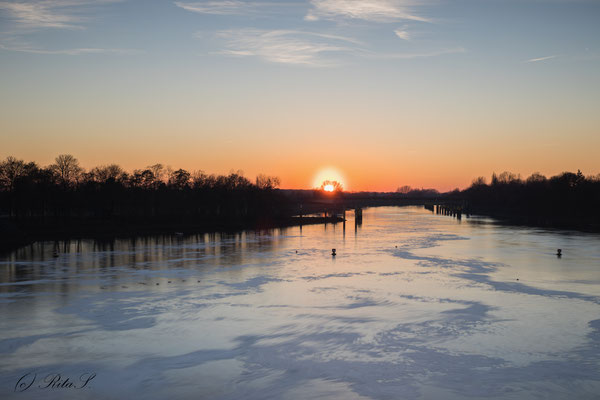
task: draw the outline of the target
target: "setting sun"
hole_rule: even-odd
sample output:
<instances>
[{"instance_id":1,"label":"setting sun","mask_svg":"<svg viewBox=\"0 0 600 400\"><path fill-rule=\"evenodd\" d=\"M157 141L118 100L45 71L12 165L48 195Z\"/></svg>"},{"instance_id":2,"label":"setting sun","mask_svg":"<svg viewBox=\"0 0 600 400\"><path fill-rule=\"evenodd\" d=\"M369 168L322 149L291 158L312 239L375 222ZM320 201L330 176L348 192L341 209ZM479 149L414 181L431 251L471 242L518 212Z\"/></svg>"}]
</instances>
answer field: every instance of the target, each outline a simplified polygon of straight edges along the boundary
<instances>
[{"instance_id":1,"label":"setting sun","mask_svg":"<svg viewBox=\"0 0 600 400\"><path fill-rule=\"evenodd\" d=\"M347 190L347 182L344 175L338 170L332 167L326 167L319 170L313 179L312 187L317 188L321 188L326 191L332 192L336 189L333 182L337 182L342 187ZM332 188L328 188L329 185Z\"/></svg>"}]
</instances>

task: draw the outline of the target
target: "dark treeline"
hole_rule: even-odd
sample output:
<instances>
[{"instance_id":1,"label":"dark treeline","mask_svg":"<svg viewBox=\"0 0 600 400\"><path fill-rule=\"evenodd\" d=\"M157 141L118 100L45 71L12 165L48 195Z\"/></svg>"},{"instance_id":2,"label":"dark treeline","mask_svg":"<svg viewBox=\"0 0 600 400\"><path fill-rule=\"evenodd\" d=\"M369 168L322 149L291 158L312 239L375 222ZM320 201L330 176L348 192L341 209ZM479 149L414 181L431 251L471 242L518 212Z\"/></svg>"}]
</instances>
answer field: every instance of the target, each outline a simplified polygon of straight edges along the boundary
<instances>
[{"instance_id":1,"label":"dark treeline","mask_svg":"<svg viewBox=\"0 0 600 400\"><path fill-rule=\"evenodd\" d=\"M585 177L579 170L577 173L567 172L548 178L538 173L534 173L526 179L522 179L519 175L508 172L504 172L498 175L493 174L489 185L484 177L480 177L474 180L471 186L463 191L455 191L447 194L448 197L464 201L472 213L484 214L529 224L591 230L600 230L600 175Z\"/></svg>"},{"instance_id":2,"label":"dark treeline","mask_svg":"<svg viewBox=\"0 0 600 400\"><path fill-rule=\"evenodd\" d=\"M157 164L128 173L117 165L98 166L87 171L80 167L77 159L70 155L59 155L52 165L43 167L33 162L28 162L9 157L0 163L0 213L5 227L34 227L58 230L65 226L76 226L81 230L109 222L122 225L127 223L138 226L181 223L202 225L208 228L247 227L286 217L286 198L276 188L279 184L279 178L259 175L254 183L243 176L241 172L232 172L228 175L207 175L201 171L191 172L181 169L173 169Z\"/></svg>"},{"instance_id":3,"label":"dark treeline","mask_svg":"<svg viewBox=\"0 0 600 400\"><path fill-rule=\"evenodd\" d=\"M424 188L419 189L415 188L406 185L399 187L396 191L396 193L400 194L406 197L419 198L437 198L440 194L436 189Z\"/></svg>"}]
</instances>

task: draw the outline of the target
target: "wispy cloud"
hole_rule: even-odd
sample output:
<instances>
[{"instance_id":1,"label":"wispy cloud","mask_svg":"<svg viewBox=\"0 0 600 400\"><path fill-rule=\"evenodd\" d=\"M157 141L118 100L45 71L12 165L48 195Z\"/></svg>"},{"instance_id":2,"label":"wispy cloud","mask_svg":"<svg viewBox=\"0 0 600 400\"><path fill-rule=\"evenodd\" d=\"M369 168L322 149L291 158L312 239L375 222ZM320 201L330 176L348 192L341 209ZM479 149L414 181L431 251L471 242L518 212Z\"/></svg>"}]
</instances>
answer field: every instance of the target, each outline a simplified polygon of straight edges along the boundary
<instances>
[{"instance_id":1,"label":"wispy cloud","mask_svg":"<svg viewBox=\"0 0 600 400\"><path fill-rule=\"evenodd\" d=\"M411 36L408 31L404 28L401 28L394 30L394 32L399 38L404 40L409 41L411 40Z\"/></svg>"},{"instance_id":2,"label":"wispy cloud","mask_svg":"<svg viewBox=\"0 0 600 400\"><path fill-rule=\"evenodd\" d=\"M291 7L298 6L299 3L277 2L261 2L247 1L227 0L225 1L204 1L188 2L174 1L175 5L188 11L202 14L219 15L240 15L271 14L275 13L280 9L284 7Z\"/></svg>"},{"instance_id":3,"label":"wispy cloud","mask_svg":"<svg viewBox=\"0 0 600 400\"><path fill-rule=\"evenodd\" d=\"M217 31L212 38L220 39L222 45L220 49L213 53L235 57L254 57L273 63L322 67L335 66L346 63L352 58L407 59L422 57L432 57L444 54L464 52L463 48L456 48L407 53L372 51L369 44L346 35L335 35L327 32L345 32L346 24L336 25L333 31L317 32L314 27L310 29L261 29L257 28L235 29ZM289 1L285 2L233 0L223 1L197 1L193 2L175 1L176 6L195 13L214 15L272 15L275 9L282 6L295 7L295 11L306 12L306 5L310 8L304 19L308 21L322 19L337 21L353 19L377 23L391 23L404 20L423 21L431 22L426 18L415 14L413 9L418 4L413 0L309 0L303 3ZM402 40L411 41L413 37L405 24L392 31ZM207 32L196 33L197 38L207 40ZM387 26L382 26L389 33L391 29Z\"/></svg>"},{"instance_id":4,"label":"wispy cloud","mask_svg":"<svg viewBox=\"0 0 600 400\"><path fill-rule=\"evenodd\" d=\"M9 16L13 20L19 24L29 28L78 28L77 22L81 20L74 16L59 12L60 5L52 4L45 2L5 2L0 2L0 10L4 10Z\"/></svg>"},{"instance_id":5,"label":"wispy cloud","mask_svg":"<svg viewBox=\"0 0 600 400\"><path fill-rule=\"evenodd\" d=\"M107 48L82 48L60 49L43 49L34 47L27 45L8 45L0 43L0 49L8 51L12 51L35 54L60 55L74 55L72 56L91 54L113 54L130 55L143 53L143 50L133 49Z\"/></svg>"},{"instance_id":6,"label":"wispy cloud","mask_svg":"<svg viewBox=\"0 0 600 400\"><path fill-rule=\"evenodd\" d=\"M35 54L55 54L72 55L95 54L137 54L143 51L132 49L85 47L61 49L40 48L25 38L35 38L39 31L45 29L85 29L84 23L90 18L85 15L91 15L95 7L124 1L126 0L22 0L20 1L0 1L0 16L14 23L9 29L5 30L0 38L0 50L30 53Z\"/></svg>"},{"instance_id":7,"label":"wispy cloud","mask_svg":"<svg viewBox=\"0 0 600 400\"><path fill-rule=\"evenodd\" d=\"M336 19L340 18L351 19L358 19L376 22L391 22L399 20L411 20L425 22L431 22L428 18L416 15L411 10L413 2L406 0L311 0L312 8L305 17L306 20L312 21L320 19Z\"/></svg>"},{"instance_id":8,"label":"wispy cloud","mask_svg":"<svg viewBox=\"0 0 600 400\"><path fill-rule=\"evenodd\" d=\"M532 63L537 62L544 61L556 58L559 56L557 55L552 55L550 56L543 57L537 58L533 58L526 61L524 62L528 63Z\"/></svg>"},{"instance_id":9,"label":"wispy cloud","mask_svg":"<svg viewBox=\"0 0 600 400\"><path fill-rule=\"evenodd\" d=\"M409 59L433 57L449 54L464 53L465 49L461 47L440 49L421 52L393 53L374 52L365 47L363 43L353 38L342 36L305 31L289 30L273 30L244 29L240 30L227 30L218 32L217 37L225 40L225 49L218 52L220 54L238 57L257 57L269 62L317 67L328 67L337 66L347 61L342 56L370 59ZM204 37L204 33L197 36Z\"/></svg>"},{"instance_id":10,"label":"wispy cloud","mask_svg":"<svg viewBox=\"0 0 600 400\"><path fill-rule=\"evenodd\" d=\"M10 20L14 21L17 25L29 29L52 28L69 29L80 29L84 27L80 24L87 19L79 13L83 7L117 2L122 0L32 0L30 1L0 1L0 10L7 14Z\"/></svg>"},{"instance_id":11,"label":"wispy cloud","mask_svg":"<svg viewBox=\"0 0 600 400\"><path fill-rule=\"evenodd\" d=\"M350 53L355 51L355 47L359 42L354 39L345 37L304 31L284 30L272 30L244 29L242 30L228 30L218 32L217 37L225 39L227 48L219 53L234 56L255 56L270 62L311 66L332 66L338 63L326 54L339 53Z\"/></svg>"},{"instance_id":12,"label":"wispy cloud","mask_svg":"<svg viewBox=\"0 0 600 400\"><path fill-rule=\"evenodd\" d=\"M238 1L214 1L192 2L180 2L176 1L175 5L188 11L205 14L224 15L228 15L243 14L254 9L256 6L251 3Z\"/></svg>"}]
</instances>

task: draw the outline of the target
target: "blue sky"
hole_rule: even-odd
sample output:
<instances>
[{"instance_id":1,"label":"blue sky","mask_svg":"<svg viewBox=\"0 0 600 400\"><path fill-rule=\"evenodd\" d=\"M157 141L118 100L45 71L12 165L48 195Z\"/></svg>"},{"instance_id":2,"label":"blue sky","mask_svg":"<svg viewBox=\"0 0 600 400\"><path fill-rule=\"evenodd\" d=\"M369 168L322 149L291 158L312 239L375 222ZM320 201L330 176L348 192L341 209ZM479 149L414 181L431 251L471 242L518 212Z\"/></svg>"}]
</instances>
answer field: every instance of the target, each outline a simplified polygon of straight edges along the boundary
<instances>
[{"instance_id":1,"label":"blue sky","mask_svg":"<svg viewBox=\"0 0 600 400\"><path fill-rule=\"evenodd\" d=\"M509 1L500 0L452 1L370 0L364 1L342 0L282 1L216 1L96 0L34 0L30 1L0 1L1 43L3 51L72 55L96 54L129 55L157 51L189 51L209 57L253 57L266 62L312 66L335 66L367 59L372 63L423 57L436 57L448 54L471 52L481 53L494 58L502 54L517 62L540 62L562 57L584 57L597 56L597 21L600 14L600 3L596 1L558 0L531 0Z\"/></svg>"},{"instance_id":2,"label":"blue sky","mask_svg":"<svg viewBox=\"0 0 600 400\"><path fill-rule=\"evenodd\" d=\"M328 164L344 169L349 177L360 173L344 160L366 152L373 157L373 169L422 170L424 163L449 166L445 175L399 173L373 182L376 188L391 188L402 183L443 187L467 185L472 177L506 169L527 174L538 170L549 174L579 167L596 174L600 168L590 149L598 145L600 90L600 1L557 0L425 0L202 1L112 0L34 0L30 1L0 1L0 105L2 109L3 153L47 162L58 152L76 152L85 164L117 161L128 167L158 160L187 167L219 171L230 168L278 173L291 185L301 186L327 153L304 143L319 143L328 148L342 145L343 155L329 157ZM278 148L297 148L298 158L314 163L303 172L293 173ZM487 154L491 146L505 155ZM547 150L532 155L539 144ZM449 160L447 150L457 157Z\"/></svg>"}]
</instances>

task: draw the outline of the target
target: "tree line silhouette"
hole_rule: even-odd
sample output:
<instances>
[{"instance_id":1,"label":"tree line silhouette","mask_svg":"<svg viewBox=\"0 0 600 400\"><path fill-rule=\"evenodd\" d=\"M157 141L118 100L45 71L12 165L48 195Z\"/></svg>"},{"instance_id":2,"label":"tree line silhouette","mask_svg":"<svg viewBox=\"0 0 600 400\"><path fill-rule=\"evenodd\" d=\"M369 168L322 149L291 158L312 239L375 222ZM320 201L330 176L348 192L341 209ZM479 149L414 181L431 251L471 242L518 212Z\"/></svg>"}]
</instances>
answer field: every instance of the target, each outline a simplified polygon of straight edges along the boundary
<instances>
[{"instance_id":1,"label":"tree line silhouette","mask_svg":"<svg viewBox=\"0 0 600 400\"><path fill-rule=\"evenodd\" d=\"M456 191L448 193L448 197L465 201L471 213L483 214L538 225L546 225L596 230L600 229L600 175L585 177L579 169L577 173L566 172L547 178L539 173L535 173L523 180L520 175L509 172L504 172L498 175L494 173L489 184L484 177L479 177L474 180L469 188L462 191Z\"/></svg>"},{"instance_id":2,"label":"tree line silhouette","mask_svg":"<svg viewBox=\"0 0 600 400\"><path fill-rule=\"evenodd\" d=\"M208 175L201 171L190 172L183 169L172 169L159 163L129 173L115 164L94 167L88 171L84 170L73 155L65 154L57 156L53 164L43 167L34 162L27 162L9 156L0 163L0 214L17 223L57 224L83 220L146 221L178 221L228 224L232 223L251 222L286 216L286 198L275 189L281 184L277 177L259 175L253 183L239 171L224 175Z\"/></svg>"},{"instance_id":3,"label":"tree line silhouette","mask_svg":"<svg viewBox=\"0 0 600 400\"><path fill-rule=\"evenodd\" d=\"M397 188L396 193L407 197L420 198L436 198L440 196L440 192L435 189L427 188L416 189L418 188L412 188L410 185L405 185Z\"/></svg>"},{"instance_id":4,"label":"tree line silhouette","mask_svg":"<svg viewBox=\"0 0 600 400\"><path fill-rule=\"evenodd\" d=\"M113 235L124 231L134 234L149 230L155 233L189 229L225 230L255 227L272 227L292 224L292 215L321 211L320 198L331 198L321 190L301 191L276 190L280 183L278 178L260 174L253 183L239 171L224 175L209 175L203 172L174 169L158 164L128 172L116 164L98 166L85 171L71 154L58 155L51 165L43 167L35 163L8 157L0 163L0 241L23 241L15 237L28 233L45 231L46 237L69 232L95 233L99 230ZM600 230L600 175L587 177L580 172L567 172L548 178L536 172L526 179L509 172L493 174L489 185L484 177L479 177L465 190L440 193L432 189L414 189L404 185L394 193L344 193L338 182L325 182L334 187L334 194L340 204L382 205L382 196L398 202L406 197L416 201L448 201L462 205L471 213L488 215L530 224Z\"/></svg>"}]
</instances>

